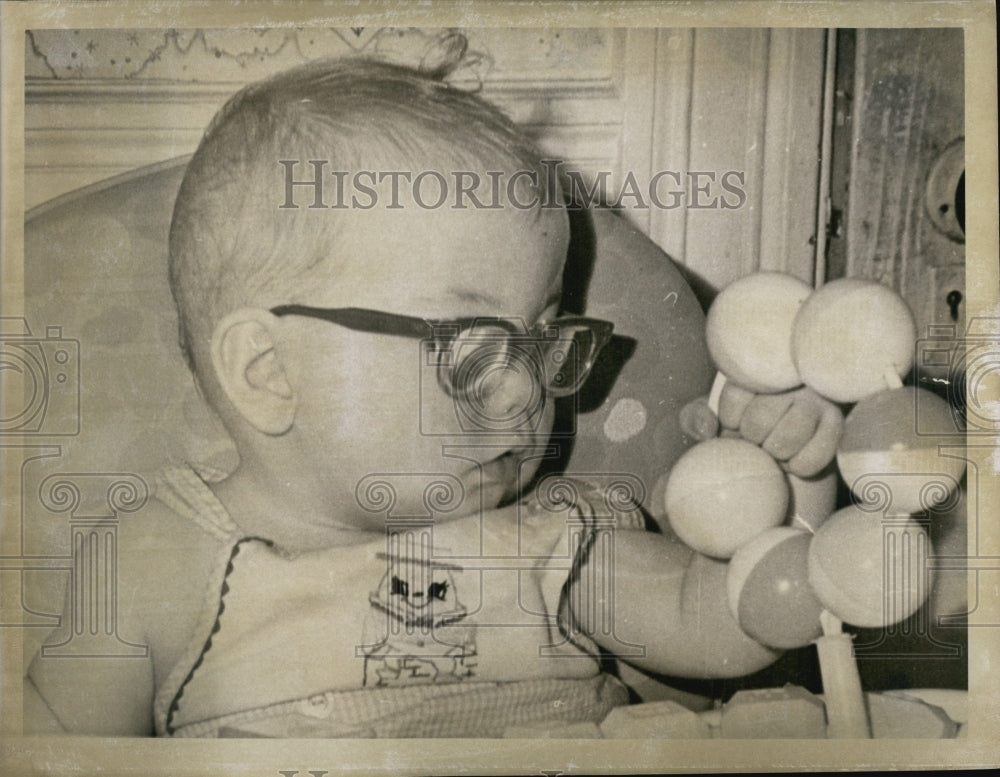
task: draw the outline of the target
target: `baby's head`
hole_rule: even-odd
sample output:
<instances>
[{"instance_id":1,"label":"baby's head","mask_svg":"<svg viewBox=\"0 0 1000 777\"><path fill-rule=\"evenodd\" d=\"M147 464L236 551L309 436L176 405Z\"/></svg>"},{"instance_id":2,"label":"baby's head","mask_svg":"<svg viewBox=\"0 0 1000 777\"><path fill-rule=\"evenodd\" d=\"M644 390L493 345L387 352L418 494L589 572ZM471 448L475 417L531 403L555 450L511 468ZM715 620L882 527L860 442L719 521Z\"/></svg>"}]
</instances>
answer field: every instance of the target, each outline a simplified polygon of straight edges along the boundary
<instances>
[{"instance_id":1,"label":"baby's head","mask_svg":"<svg viewBox=\"0 0 1000 777\"><path fill-rule=\"evenodd\" d=\"M407 68L360 59L317 62L285 72L241 90L216 114L187 169L175 207L170 237L170 280L180 315L182 348L199 378L205 377L199 359L216 323L225 313L243 305L283 299L312 288L315 272L323 264L345 260L335 247L355 215L371 201L350 188L338 197L338 190L358 172L402 173L472 171L485 178L488 171L502 171L501 186L520 170L544 172L538 152L505 115L477 97ZM289 200L287 182L317 178L317 168L323 191L319 209L314 187L293 186ZM423 179L424 202L435 199L436 177ZM396 177L403 194L413 187ZM387 195L375 207L391 205ZM435 210L449 210L451 198ZM358 188L370 181L363 176Z\"/></svg>"},{"instance_id":2,"label":"baby's head","mask_svg":"<svg viewBox=\"0 0 1000 777\"><path fill-rule=\"evenodd\" d=\"M504 381L487 366L464 375L450 365L448 353L471 354L478 343L498 343L504 326L525 338L532 326L556 317L568 237L567 218L537 150L503 114L477 97L405 68L356 59L307 65L244 89L217 114L189 165L176 203L170 238L170 281L179 312L182 346L199 383L233 435L243 461L330 484L325 499L344 500L367 474L447 473L490 506L510 496L515 480L530 476L552 423L551 404L536 384L506 379L528 368L516 358L503 369ZM450 343L447 322L478 317L503 317L505 322ZM505 397L492 389L496 384L518 396ZM295 183L319 178L323 188Z\"/></svg>"}]
</instances>

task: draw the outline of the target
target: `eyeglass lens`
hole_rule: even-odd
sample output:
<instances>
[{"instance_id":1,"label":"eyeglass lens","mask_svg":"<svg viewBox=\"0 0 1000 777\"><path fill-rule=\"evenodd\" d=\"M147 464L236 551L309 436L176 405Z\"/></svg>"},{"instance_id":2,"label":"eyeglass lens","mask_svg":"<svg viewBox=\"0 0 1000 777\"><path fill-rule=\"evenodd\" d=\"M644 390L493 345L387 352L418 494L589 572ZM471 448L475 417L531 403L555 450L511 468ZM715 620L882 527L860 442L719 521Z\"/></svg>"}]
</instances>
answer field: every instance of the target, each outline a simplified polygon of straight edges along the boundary
<instances>
[{"instance_id":1,"label":"eyeglass lens","mask_svg":"<svg viewBox=\"0 0 1000 777\"><path fill-rule=\"evenodd\" d=\"M499 327L481 326L462 332L442 353L439 362L439 380L449 395L483 401L507 382L527 380L551 396L566 396L578 390L593 364L597 343L594 334L587 325L555 322L544 326L541 335L513 335Z\"/></svg>"}]
</instances>

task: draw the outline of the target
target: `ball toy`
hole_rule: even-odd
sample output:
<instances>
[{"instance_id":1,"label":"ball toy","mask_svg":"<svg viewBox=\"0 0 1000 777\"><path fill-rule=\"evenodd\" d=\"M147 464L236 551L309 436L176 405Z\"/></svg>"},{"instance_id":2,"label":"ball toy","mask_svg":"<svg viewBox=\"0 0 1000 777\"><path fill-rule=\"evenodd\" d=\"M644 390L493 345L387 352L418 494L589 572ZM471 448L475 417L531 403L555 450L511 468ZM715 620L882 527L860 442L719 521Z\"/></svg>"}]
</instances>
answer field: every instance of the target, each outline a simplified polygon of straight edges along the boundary
<instances>
[{"instance_id":1,"label":"ball toy","mask_svg":"<svg viewBox=\"0 0 1000 777\"><path fill-rule=\"evenodd\" d=\"M802 478L786 472L790 496L788 514L786 523L796 528L814 532L836 509L838 482L838 473L835 463L831 461L819 474L808 478Z\"/></svg>"},{"instance_id":2,"label":"ball toy","mask_svg":"<svg viewBox=\"0 0 1000 777\"><path fill-rule=\"evenodd\" d=\"M700 443L687 451L677 462L670 474L665 493L665 506L670 526L682 541L699 552L716 558L727 559L742 545L765 529L778 525L785 519L788 502L788 488L783 472L768 454L745 440L717 438Z\"/></svg>"},{"instance_id":3,"label":"ball toy","mask_svg":"<svg viewBox=\"0 0 1000 777\"><path fill-rule=\"evenodd\" d=\"M837 453L837 463L844 481L860 499L871 502L873 497L886 503L883 511L904 514L927 510L947 501L965 470L966 460L956 455L941 455L937 448L942 443L956 443L956 430L950 407L946 401L929 391L910 387L904 387L879 392L860 401L847 416Z\"/></svg>"},{"instance_id":4,"label":"ball toy","mask_svg":"<svg viewBox=\"0 0 1000 777\"><path fill-rule=\"evenodd\" d=\"M811 388L832 401L846 403L855 402L896 383L912 366L916 329L913 316L905 301L894 291L875 282L850 278L832 281L816 291L803 303L795 319L792 336L792 356L802 380Z\"/></svg>"},{"instance_id":5,"label":"ball toy","mask_svg":"<svg viewBox=\"0 0 1000 777\"><path fill-rule=\"evenodd\" d=\"M730 609L743 631L755 639L772 647L788 649L801 647L811 643L822 634L820 615L824 608L808 584L808 556L812 534L789 527L775 527L764 531L739 548L730 560L727 576L727 596Z\"/></svg>"},{"instance_id":6,"label":"ball toy","mask_svg":"<svg viewBox=\"0 0 1000 777\"><path fill-rule=\"evenodd\" d=\"M775 272L763 272L746 276L728 285L714 300L709 310L706 323L706 337L710 354L717 368L731 380L757 393L777 393L801 385L802 381L793 361L791 348L793 323L801 306L813 290L809 285L791 275Z\"/></svg>"},{"instance_id":7,"label":"ball toy","mask_svg":"<svg viewBox=\"0 0 1000 777\"><path fill-rule=\"evenodd\" d=\"M810 544L808 562L808 578L813 591L826 608L841 620L859 627L884 627L902 620L915 612L926 600L930 587L930 574L925 561L931 553L927 533L912 519L886 519L879 513L866 512L853 505L839 510L818 529Z\"/></svg>"}]
</instances>

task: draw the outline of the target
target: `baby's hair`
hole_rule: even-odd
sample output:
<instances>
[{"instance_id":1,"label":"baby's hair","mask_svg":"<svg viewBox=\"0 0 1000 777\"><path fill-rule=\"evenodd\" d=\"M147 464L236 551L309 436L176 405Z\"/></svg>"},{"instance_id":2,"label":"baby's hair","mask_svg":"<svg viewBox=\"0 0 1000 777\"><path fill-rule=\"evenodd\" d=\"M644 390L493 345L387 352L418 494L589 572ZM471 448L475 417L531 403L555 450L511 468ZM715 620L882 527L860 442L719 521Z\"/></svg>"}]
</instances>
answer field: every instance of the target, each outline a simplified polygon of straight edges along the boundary
<instances>
[{"instance_id":1,"label":"baby's hair","mask_svg":"<svg viewBox=\"0 0 1000 777\"><path fill-rule=\"evenodd\" d=\"M245 87L228 101L212 120L187 168L174 208L170 234L169 282L178 309L180 344L187 362L201 383L201 363L216 322L228 312L243 306L265 307L290 302L309 287L309 272L323 262L334 261L332 247L344 211L312 208L314 191L298 189L301 207L284 209L286 168L280 160L295 160L294 179L312 179L313 169L308 160L327 160L324 185L332 192L336 185L331 170L433 170L446 167L483 173L496 170L511 174L525 170L536 174L543 189L548 178L538 150L506 115L477 96L410 68L358 58L313 62Z\"/></svg>"}]
</instances>

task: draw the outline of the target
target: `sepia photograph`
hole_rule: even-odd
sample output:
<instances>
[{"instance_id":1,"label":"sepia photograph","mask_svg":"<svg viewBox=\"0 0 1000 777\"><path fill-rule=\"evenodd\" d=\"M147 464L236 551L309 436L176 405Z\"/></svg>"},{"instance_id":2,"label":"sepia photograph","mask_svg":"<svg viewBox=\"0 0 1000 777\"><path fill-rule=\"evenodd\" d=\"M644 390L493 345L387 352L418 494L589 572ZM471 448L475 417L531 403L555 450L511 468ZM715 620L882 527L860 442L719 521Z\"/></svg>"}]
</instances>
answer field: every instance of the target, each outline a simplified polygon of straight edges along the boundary
<instances>
[{"instance_id":1,"label":"sepia photograph","mask_svg":"<svg viewBox=\"0 0 1000 777\"><path fill-rule=\"evenodd\" d=\"M0 302L0 602L3 774L253 775L590 773L981 768L999 765L995 653L1000 623L1000 346L995 7L989 2L781 3L2 2L2 298Z\"/></svg>"}]
</instances>

